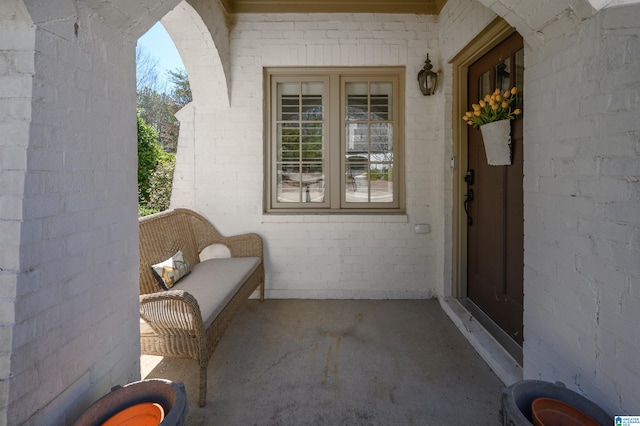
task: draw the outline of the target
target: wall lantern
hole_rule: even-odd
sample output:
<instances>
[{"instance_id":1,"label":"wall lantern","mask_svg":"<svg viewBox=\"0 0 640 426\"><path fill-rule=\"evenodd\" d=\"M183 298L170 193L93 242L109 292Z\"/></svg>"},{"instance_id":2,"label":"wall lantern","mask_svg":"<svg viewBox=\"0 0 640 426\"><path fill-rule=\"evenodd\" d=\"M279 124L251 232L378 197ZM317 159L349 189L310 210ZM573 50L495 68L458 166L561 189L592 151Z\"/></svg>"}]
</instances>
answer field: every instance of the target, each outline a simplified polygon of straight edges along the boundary
<instances>
[{"instance_id":1,"label":"wall lantern","mask_svg":"<svg viewBox=\"0 0 640 426\"><path fill-rule=\"evenodd\" d=\"M418 80L421 92L425 96L429 96L434 94L437 88L438 76L436 72L430 71L433 67L427 53L427 58L424 66L422 70L418 73Z\"/></svg>"}]
</instances>

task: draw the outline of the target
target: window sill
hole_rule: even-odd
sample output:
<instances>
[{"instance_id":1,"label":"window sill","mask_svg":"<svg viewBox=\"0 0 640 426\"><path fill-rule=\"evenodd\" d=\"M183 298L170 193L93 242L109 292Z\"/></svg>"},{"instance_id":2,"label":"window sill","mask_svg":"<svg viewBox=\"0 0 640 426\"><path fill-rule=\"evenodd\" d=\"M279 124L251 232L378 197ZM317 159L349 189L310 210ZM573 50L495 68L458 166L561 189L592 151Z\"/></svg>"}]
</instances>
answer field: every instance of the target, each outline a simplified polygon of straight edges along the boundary
<instances>
[{"instance_id":1,"label":"window sill","mask_svg":"<svg viewBox=\"0 0 640 426\"><path fill-rule=\"evenodd\" d=\"M264 213L262 216L262 223L409 223L408 216L406 213L391 214L387 213L382 214L376 213L360 214L313 214L299 213L295 214L271 213Z\"/></svg>"}]
</instances>

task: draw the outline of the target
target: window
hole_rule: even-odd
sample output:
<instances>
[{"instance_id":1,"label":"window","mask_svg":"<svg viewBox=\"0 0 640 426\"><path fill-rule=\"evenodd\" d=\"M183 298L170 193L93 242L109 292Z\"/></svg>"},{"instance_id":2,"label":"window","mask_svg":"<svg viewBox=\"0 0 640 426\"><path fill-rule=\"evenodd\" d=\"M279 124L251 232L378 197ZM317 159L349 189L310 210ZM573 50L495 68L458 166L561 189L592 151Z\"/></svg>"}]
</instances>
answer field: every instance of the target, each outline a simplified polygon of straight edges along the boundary
<instances>
[{"instance_id":1,"label":"window","mask_svg":"<svg viewBox=\"0 0 640 426\"><path fill-rule=\"evenodd\" d=\"M404 68L396 67L376 68L269 68L265 69L265 98L268 102L265 110L266 146L265 211L270 212L328 213L379 212L402 212L404 208L403 167L403 113Z\"/></svg>"}]
</instances>

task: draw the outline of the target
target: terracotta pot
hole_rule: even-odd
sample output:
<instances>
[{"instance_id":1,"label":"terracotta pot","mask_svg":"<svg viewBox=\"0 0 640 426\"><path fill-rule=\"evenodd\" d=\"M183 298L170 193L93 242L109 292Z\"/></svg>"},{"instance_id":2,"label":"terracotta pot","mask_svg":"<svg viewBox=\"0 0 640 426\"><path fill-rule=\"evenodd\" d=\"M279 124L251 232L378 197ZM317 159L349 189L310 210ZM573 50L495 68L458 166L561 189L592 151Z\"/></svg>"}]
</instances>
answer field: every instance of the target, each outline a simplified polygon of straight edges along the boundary
<instances>
[{"instance_id":1,"label":"terracotta pot","mask_svg":"<svg viewBox=\"0 0 640 426\"><path fill-rule=\"evenodd\" d=\"M599 426L599 423L585 413L574 407L559 400L545 397L535 399L532 403L532 412L533 422L535 426Z\"/></svg>"},{"instance_id":2,"label":"terracotta pot","mask_svg":"<svg viewBox=\"0 0 640 426\"><path fill-rule=\"evenodd\" d=\"M583 412L596 421L600 425L610 425L613 416L604 410L596 404L583 396L571 390L566 388L564 384L560 382L553 383L539 380L523 380L517 382L506 388L502 388L502 401L503 425L520 426L531 426L533 422L532 409L532 405L533 401L539 398L552 398L563 402Z\"/></svg>"},{"instance_id":3,"label":"terracotta pot","mask_svg":"<svg viewBox=\"0 0 640 426\"><path fill-rule=\"evenodd\" d=\"M510 120L506 119L493 122L480 126L483 138L484 146L488 164L495 166L511 164L511 127Z\"/></svg>"},{"instance_id":4,"label":"terracotta pot","mask_svg":"<svg viewBox=\"0 0 640 426\"><path fill-rule=\"evenodd\" d=\"M164 410L160 404L147 402L134 405L122 410L107 420L102 426L158 426L164 418Z\"/></svg>"},{"instance_id":5,"label":"terracotta pot","mask_svg":"<svg viewBox=\"0 0 640 426\"><path fill-rule=\"evenodd\" d=\"M112 391L95 402L82 414L74 424L74 426L102 426L116 417L114 425L138 425L185 426L188 406L184 384L161 379L151 379L130 383L124 386L115 386ZM162 411L164 418L157 421L159 407ZM156 423L134 422L139 419Z\"/></svg>"}]
</instances>

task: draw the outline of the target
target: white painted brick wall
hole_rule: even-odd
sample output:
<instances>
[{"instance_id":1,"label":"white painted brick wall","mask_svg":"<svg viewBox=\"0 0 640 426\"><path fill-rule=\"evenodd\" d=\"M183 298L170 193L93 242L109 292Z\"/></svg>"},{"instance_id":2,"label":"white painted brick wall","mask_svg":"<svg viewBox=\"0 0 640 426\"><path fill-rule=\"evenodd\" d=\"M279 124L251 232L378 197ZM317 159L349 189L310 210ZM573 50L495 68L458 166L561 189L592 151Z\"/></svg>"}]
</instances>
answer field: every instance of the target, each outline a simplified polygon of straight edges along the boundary
<instances>
[{"instance_id":1,"label":"white painted brick wall","mask_svg":"<svg viewBox=\"0 0 640 426\"><path fill-rule=\"evenodd\" d=\"M220 3L206 0L193 0L188 3L184 0L174 9L163 17L161 22L168 31L182 58L196 102L200 101L201 105L206 106L212 101L228 106L230 79L230 58L229 31L226 24L230 19L226 14ZM211 78L213 74L225 78Z\"/></svg>"},{"instance_id":2,"label":"white painted brick wall","mask_svg":"<svg viewBox=\"0 0 640 426\"><path fill-rule=\"evenodd\" d=\"M24 186L27 157L26 150L28 143L33 63L33 51L35 43L35 34L31 27L26 10L18 4L2 4L0 8L0 15L5 16L0 27L0 98L0 183L0 247L0 425L8 424L7 408L9 401L11 371L10 367L12 343L14 339L15 309L20 264L19 253L21 228L22 196Z\"/></svg>"},{"instance_id":3,"label":"white painted brick wall","mask_svg":"<svg viewBox=\"0 0 640 426\"><path fill-rule=\"evenodd\" d=\"M83 4L63 0L46 3L29 2L21 10L38 24L33 28L28 21L26 30L6 22L10 14L0 14L0 148L2 187L0 209L0 230L12 240L2 239L0 273L0 424L69 424L91 403L115 386L139 378L138 301L138 265L131 253L137 253L135 102L135 39L107 26ZM79 24L77 38L73 31L75 22Z\"/></svg>"},{"instance_id":4,"label":"white painted brick wall","mask_svg":"<svg viewBox=\"0 0 640 426\"><path fill-rule=\"evenodd\" d=\"M525 57L525 344L525 377L564 381L570 387L579 390L613 413L635 413L639 404L640 363L638 356L640 337L640 312L630 307L640 305L636 289L640 272L640 247L637 236L640 232L640 207L637 188L640 178L638 106L640 59L638 44L640 6L604 9L576 30L571 19L566 30L546 41L545 47Z\"/></svg>"},{"instance_id":5,"label":"white painted brick wall","mask_svg":"<svg viewBox=\"0 0 640 426\"><path fill-rule=\"evenodd\" d=\"M428 53L435 64L439 63L437 48L438 31L433 17L411 15L287 14L283 15L239 15L231 34L232 69L231 108L205 106L212 114L196 124L195 154L187 148L184 161L179 147L178 160L192 163L197 182L178 182L178 194L175 190L171 204L192 206L207 216L226 234L250 231L261 232L266 242L268 297L374 297L430 297L443 280L436 267L437 247L442 247L442 181L444 149L440 141L442 132L442 110L437 106L442 97L423 98L417 86L416 77ZM413 153L406 157L407 215L395 216L383 215L328 216L324 215L278 216L262 215L263 175L263 105L262 68L268 66L373 66L378 65L406 65L406 151ZM432 234L414 234L414 223L431 223ZM191 171L178 166L176 173L187 178ZM191 204L188 186L194 185L195 204ZM208 103L216 105L216 100L207 99Z\"/></svg>"}]
</instances>

